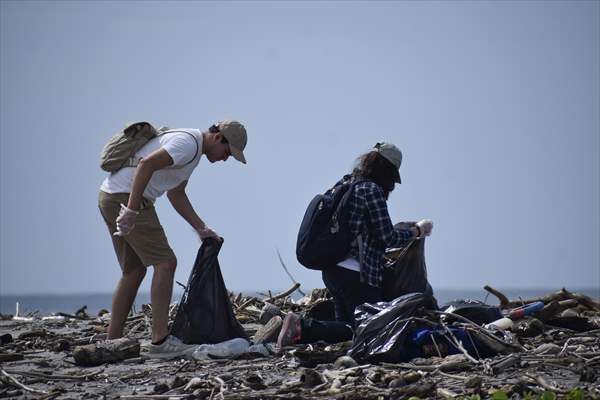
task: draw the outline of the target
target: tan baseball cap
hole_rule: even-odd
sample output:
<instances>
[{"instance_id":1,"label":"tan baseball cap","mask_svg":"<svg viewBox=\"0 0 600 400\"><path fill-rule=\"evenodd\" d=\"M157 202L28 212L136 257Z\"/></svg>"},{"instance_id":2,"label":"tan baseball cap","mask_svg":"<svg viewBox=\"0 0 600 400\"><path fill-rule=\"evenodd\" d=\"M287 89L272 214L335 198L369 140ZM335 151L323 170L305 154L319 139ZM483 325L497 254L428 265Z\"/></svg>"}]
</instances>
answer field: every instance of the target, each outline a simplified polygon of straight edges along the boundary
<instances>
[{"instance_id":1,"label":"tan baseball cap","mask_svg":"<svg viewBox=\"0 0 600 400\"><path fill-rule=\"evenodd\" d=\"M391 163L398 169L398 175L396 179L396 183L401 183L401 180L399 170L401 165L402 159L402 154L400 150L393 144L389 143L381 142L383 143L378 143L373 147L372 151L378 152L382 156Z\"/></svg>"},{"instance_id":2,"label":"tan baseball cap","mask_svg":"<svg viewBox=\"0 0 600 400\"><path fill-rule=\"evenodd\" d=\"M237 121L233 120L226 120L222 121L219 121L216 125L229 144L231 155L237 160L245 164L246 164L246 159L243 153L243 151L247 143L247 133L244 125Z\"/></svg>"}]
</instances>

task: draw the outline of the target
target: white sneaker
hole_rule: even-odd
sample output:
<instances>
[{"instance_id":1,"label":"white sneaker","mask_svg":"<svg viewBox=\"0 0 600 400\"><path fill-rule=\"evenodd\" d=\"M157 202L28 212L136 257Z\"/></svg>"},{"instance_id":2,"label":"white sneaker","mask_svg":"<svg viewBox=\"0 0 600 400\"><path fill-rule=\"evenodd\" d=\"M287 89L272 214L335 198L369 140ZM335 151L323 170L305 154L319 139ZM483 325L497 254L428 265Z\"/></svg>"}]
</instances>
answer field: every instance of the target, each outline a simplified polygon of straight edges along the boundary
<instances>
[{"instance_id":1,"label":"white sneaker","mask_svg":"<svg viewBox=\"0 0 600 400\"><path fill-rule=\"evenodd\" d=\"M163 343L159 345L155 345L151 343L147 346L148 352L147 356L151 358L168 359L178 357L184 357L189 358L194 351L199 345L190 344L185 344L178 338L170 334Z\"/></svg>"}]
</instances>

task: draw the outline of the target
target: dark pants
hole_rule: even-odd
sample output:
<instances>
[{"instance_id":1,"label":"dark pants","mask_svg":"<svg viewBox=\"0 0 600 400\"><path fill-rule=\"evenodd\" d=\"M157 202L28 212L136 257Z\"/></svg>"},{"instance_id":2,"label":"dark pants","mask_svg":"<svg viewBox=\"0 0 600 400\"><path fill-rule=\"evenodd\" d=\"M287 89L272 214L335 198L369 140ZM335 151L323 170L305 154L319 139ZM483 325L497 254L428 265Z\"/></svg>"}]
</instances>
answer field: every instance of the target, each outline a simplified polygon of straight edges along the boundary
<instances>
[{"instance_id":1,"label":"dark pants","mask_svg":"<svg viewBox=\"0 0 600 400\"><path fill-rule=\"evenodd\" d=\"M361 273L337 266L333 266L323 270L322 274L325 285L333 297L336 321L321 321L313 319L306 319L301 321L301 343L310 343L321 340L333 343L342 341L351 340L355 326L354 310L359 304L383 301L382 289L373 287L365 283L360 283L360 274Z\"/></svg>"}]
</instances>

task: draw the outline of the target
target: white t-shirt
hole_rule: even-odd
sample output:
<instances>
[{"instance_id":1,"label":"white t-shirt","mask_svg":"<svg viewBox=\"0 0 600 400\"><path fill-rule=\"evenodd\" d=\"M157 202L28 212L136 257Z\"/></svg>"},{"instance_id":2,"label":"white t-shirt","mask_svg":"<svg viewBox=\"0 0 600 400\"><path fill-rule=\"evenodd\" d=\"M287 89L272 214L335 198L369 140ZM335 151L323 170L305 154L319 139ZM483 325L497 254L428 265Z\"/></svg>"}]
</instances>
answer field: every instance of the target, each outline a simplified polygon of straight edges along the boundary
<instances>
[{"instance_id":1,"label":"white t-shirt","mask_svg":"<svg viewBox=\"0 0 600 400\"><path fill-rule=\"evenodd\" d=\"M154 172L142 196L153 202L167 191L173 189L189 178L201 159L203 138L201 132L196 129L173 129L173 130L151 140L136 153L135 158L140 159L147 156L159 148L166 150L173 160L173 165ZM112 173L102 182L100 190L109 193L131 193L135 167L126 167Z\"/></svg>"},{"instance_id":2,"label":"white t-shirt","mask_svg":"<svg viewBox=\"0 0 600 400\"><path fill-rule=\"evenodd\" d=\"M353 271L360 272L360 264L357 259L351 257L337 263L338 266L348 269Z\"/></svg>"}]
</instances>

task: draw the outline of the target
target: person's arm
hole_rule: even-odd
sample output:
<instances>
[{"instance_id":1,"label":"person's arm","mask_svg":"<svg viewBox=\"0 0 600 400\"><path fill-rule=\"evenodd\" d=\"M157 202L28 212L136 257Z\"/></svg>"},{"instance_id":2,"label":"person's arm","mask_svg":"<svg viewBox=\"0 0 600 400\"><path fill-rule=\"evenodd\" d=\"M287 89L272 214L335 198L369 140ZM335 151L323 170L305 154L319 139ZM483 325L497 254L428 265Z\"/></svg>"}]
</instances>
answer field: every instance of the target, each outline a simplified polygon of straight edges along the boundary
<instances>
[{"instance_id":1,"label":"person's arm","mask_svg":"<svg viewBox=\"0 0 600 400\"><path fill-rule=\"evenodd\" d=\"M187 184L187 179L175 188L168 191L167 196L174 209L197 231L206 228L206 225L196 213L185 191L185 188Z\"/></svg>"},{"instance_id":2,"label":"person's arm","mask_svg":"<svg viewBox=\"0 0 600 400\"><path fill-rule=\"evenodd\" d=\"M132 187L127 207L132 210L136 211L139 209L141 200L145 189L152 176L155 171L165 168L173 164L173 160L167 151L162 148L160 148L141 160L136 169L134 175Z\"/></svg>"},{"instance_id":3,"label":"person's arm","mask_svg":"<svg viewBox=\"0 0 600 400\"><path fill-rule=\"evenodd\" d=\"M382 190L378 187L374 185L366 188L364 193L365 197L367 213L373 231L372 235L378 238L384 242L386 248L399 247L405 244L410 240L415 239L418 235L418 231L415 227L405 230L396 230L393 226L388 212L387 203Z\"/></svg>"},{"instance_id":4,"label":"person's arm","mask_svg":"<svg viewBox=\"0 0 600 400\"><path fill-rule=\"evenodd\" d=\"M201 240L203 240L208 237L218 237L218 234L211 229L206 224L196 213L189 199L185 190L187 184L187 180L167 192L167 197L175 210L198 232Z\"/></svg>"}]
</instances>

